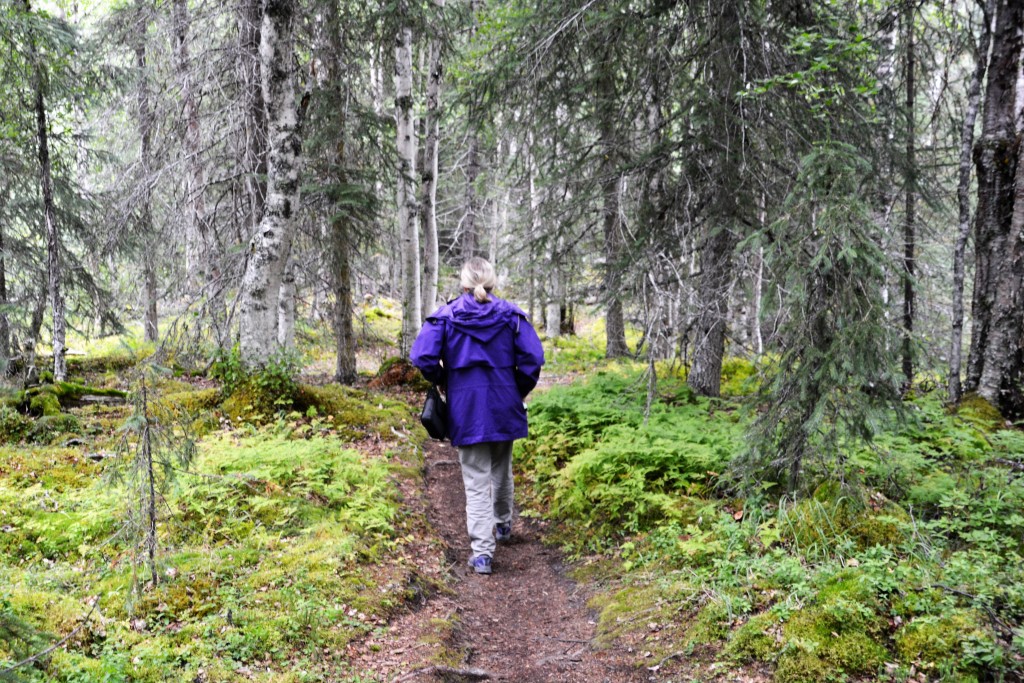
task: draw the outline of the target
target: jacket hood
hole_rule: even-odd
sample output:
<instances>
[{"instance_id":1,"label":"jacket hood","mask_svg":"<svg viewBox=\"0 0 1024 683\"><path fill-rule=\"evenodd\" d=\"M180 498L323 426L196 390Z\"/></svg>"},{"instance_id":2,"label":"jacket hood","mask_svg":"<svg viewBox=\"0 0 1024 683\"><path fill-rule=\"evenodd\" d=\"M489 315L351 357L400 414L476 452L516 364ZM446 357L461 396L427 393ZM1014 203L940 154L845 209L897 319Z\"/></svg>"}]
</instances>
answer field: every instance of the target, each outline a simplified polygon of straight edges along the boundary
<instances>
[{"instance_id":1,"label":"jacket hood","mask_svg":"<svg viewBox=\"0 0 1024 683\"><path fill-rule=\"evenodd\" d=\"M465 293L439 310L430 318L447 319L453 327L483 343L487 343L507 325L514 326L514 318L518 315L525 316L518 308L506 301L493 296L490 302L479 303L470 293Z\"/></svg>"}]
</instances>

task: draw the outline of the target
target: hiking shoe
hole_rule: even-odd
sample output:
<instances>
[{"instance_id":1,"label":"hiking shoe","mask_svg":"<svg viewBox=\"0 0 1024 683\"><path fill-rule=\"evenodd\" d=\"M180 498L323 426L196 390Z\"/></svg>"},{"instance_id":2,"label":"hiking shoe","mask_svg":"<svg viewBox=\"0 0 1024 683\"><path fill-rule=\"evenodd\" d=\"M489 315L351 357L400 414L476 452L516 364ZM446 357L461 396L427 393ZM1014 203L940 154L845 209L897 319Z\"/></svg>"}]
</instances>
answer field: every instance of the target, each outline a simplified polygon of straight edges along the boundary
<instances>
[{"instance_id":1,"label":"hiking shoe","mask_svg":"<svg viewBox=\"0 0 1024 683\"><path fill-rule=\"evenodd\" d=\"M495 525L495 537L497 542L510 542L512 534L510 523L499 523Z\"/></svg>"},{"instance_id":2,"label":"hiking shoe","mask_svg":"<svg viewBox=\"0 0 1024 683\"><path fill-rule=\"evenodd\" d=\"M492 569L491 564L492 560L491 557L484 555L472 556L467 562L468 566L472 567L477 574L492 574Z\"/></svg>"}]
</instances>

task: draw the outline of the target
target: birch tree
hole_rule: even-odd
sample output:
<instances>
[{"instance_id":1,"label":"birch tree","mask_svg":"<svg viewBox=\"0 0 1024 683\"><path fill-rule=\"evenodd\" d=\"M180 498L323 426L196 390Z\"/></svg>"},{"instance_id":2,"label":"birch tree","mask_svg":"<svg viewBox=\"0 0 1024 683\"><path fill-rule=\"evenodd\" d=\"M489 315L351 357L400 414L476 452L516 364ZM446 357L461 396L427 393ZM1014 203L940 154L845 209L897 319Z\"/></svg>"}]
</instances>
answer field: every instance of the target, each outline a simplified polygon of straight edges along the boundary
<instances>
[{"instance_id":1,"label":"birch tree","mask_svg":"<svg viewBox=\"0 0 1024 683\"><path fill-rule=\"evenodd\" d=\"M422 303L420 277L420 256L417 196L416 189L416 136L413 107L413 41L408 2L401 0L399 4L399 16L402 21L395 38L395 111L397 142L397 213L401 255L402 309L402 325L399 349L402 357L407 357L422 322Z\"/></svg>"},{"instance_id":2,"label":"birch tree","mask_svg":"<svg viewBox=\"0 0 1024 683\"><path fill-rule=\"evenodd\" d=\"M995 8L995 0L987 0L984 7L980 37L976 45L974 54L975 64L966 94L966 105L961 131L957 192L958 227L953 254L953 292L948 391L950 402L960 402L963 392L961 379L963 344L965 270L965 253L971 229L971 209L970 196L972 169L971 160L976 122L980 104L982 85L985 78L991 35L991 22Z\"/></svg>"},{"instance_id":3,"label":"birch tree","mask_svg":"<svg viewBox=\"0 0 1024 683\"><path fill-rule=\"evenodd\" d=\"M301 155L300 119L295 94L295 58L293 42L293 25L295 17L295 0L266 0L262 22L260 48L262 92L267 109L269 144L266 205L258 231L249 244L246 269L241 285L240 347L243 361L251 367L264 366L278 345L278 304L283 273L287 263L299 202Z\"/></svg>"},{"instance_id":4,"label":"birch tree","mask_svg":"<svg viewBox=\"0 0 1024 683\"><path fill-rule=\"evenodd\" d=\"M242 95L242 142L240 146L241 158L240 166L243 175L246 198L246 228L254 233L261 221L266 199L267 143L267 123L261 83L259 46L261 41L260 25L262 18L261 0L240 0L238 14L238 50L237 63L238 79Z\"/></svg>"},{"instance_id":5,"label":"birch tree","mask_svg":"<svg viewBox=\"0 0 1024 683\"><path fill-rule=\"evenodd\" d=\"M424 163L421 175L424 249L422 294L423 300L421 314L425 316L433 312L437 305L438 291L439 253L437 215L437 190L439 163L439 140L441 113L440 106L442 72L440 38L435 34L429 41L429 60L426 93L426 109L424 122L425 136ZM433 0L438 8L443 8L446 0Z\"/></svg>"}]
</instances>

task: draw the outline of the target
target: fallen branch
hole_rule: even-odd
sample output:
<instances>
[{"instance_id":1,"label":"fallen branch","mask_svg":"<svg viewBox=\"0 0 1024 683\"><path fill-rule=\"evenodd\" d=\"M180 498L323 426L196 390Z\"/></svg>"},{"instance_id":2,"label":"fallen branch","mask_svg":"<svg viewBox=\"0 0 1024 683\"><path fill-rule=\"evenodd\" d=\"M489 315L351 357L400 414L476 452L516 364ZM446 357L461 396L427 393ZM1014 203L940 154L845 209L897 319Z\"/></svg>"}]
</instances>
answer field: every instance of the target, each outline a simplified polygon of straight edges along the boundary
<instances>
[{"instance_id":1,"label":"fallen branch","mask_svg":"<svg viewBox=\"0 0 1024 683\"><path fill-rule=\"evenodd\" d=\"M17 669L35 662L41 659L62 646L70 640L87 625L91 616L95 610L99 602L98 595L94 600L90 610L81 621L78 626L74 629L66 636L56 643L40 652L37 653L0 671L0 675L5 675L11 673Z\"/></svg>"},{"instance_id":2,"label":"fallen branch","mask_svg":"<svg viewBox=\"0 0 1024 683\"><path fill-rule=\"evenodd\" d=\"M649 670L655 671L659 669L668 661L672 659L679 658L685 655L686 653L682 651L678 651L670 654L662 658L658 663L658 664L652 667L648 667Z\"/></svg>"},{"instance_id":3,"label":"fallen branch","mask_svg":"<svg viewBox=\"0 0 1024 683\"><path fill-rule=\"evenodd\" d=\"M563 642L568 643L589 645L591 641L587 640L567 639L563 638L559 638L547 636L541 636L542 638L559 642Z\"/></svg>"},{"instance_id":4,"label":"fallen branch","mask_svg":"<svg viewBox=\"0 0 1024 683\"><path fill-rule=\"evenodd\" d=\"M394 679L391 683L401 683L405 681L409 681L421 675L436 675L438 674L459 676L473 680L488 680L494 678L491 673L478 669L459 669L447 666L435 665L414 670Z\"/></svg>"},{"instance_id":5,"label":"fallen branch","mask_svg":"<svg viewBox=\"0 0 1024 683\"><path fill-rule=\"evenodd\" d=\"M1004 465L1008 466L1017 471L1024 471L1024 463L1014 460L1003 458L995 458L993 462Z\"/></svg>"}]
</instances>

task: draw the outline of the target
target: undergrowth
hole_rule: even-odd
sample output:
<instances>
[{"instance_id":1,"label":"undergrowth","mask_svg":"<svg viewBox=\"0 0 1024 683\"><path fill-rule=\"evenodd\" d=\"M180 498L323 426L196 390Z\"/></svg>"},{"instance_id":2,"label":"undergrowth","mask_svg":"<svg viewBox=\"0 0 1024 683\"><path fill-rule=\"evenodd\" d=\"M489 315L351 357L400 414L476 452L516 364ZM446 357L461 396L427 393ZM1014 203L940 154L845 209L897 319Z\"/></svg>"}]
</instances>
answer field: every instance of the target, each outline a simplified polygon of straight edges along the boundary
<instances>
[{"instance_id":1,"label":"undergrowth","mask_svg":"<svg viewBox=\"0 0 1024 683\"><path fill-rule=\"evenodd\" d=\"M0 637L0 668L70 635L59 649L16 672L19 681L77 683L100 681L330 681L347 672L346 644L383 626L391 614L434 580L419 575L404 548L415 536L410 533L416 521L402 513L395 480L418 470L418 454L390 431L398 422L399 408L382 399L371 403L370 395L336 388L298 388L298 395L309 394L307 410L280 414L262 428L245 422L205 434L190 470L178 472L159 504L157 567L159 582L148 581L135 592L131 557L138 549L121 525L125 491L102 477L121 457L111 449L126 414L92 408L79 414L89 434L86 447L42 448L26 442L0 447ZM189 406L204 412L217 403L210 390L190 391L186 384L169 380L161 384L168 393L154 404L154 419ZM369 436L380 443L382 431L393 439L372 455L355 451L347 444Z\"/></svg>"},{"instance_id":2,"label":"undergrowth","mask_svg":"<svg viewBox=\"0 0 1024 683\"><path fill-rule=\"evenodd\" d=\"M544 515L556 523L556 539L585 565L582 574L607 586L592 605L600 611L600 637L626 639L656 662L681 652L723 667L752 662L771 667L775 681L910 680L982 681L1024 677L1024 432L1000 428L970 403L959 413L949 411L935 393L919 395L905 405L910 417L901 427L882 433L870 446L850 447L829 462L845 463L838 481L833 470L809 468L804 477L820 483L798 499L777 498L772 485L746 498L737 498L728 475L731 461L743 448L747 414L736 401L696 399L667 367L659 370L658 392L648 411L645 368L626 364L604 369L577 383L538 394L530 405L531 439L517 446L517 462L528 485L526 514Z\"/></svg>"}]
</instances>

